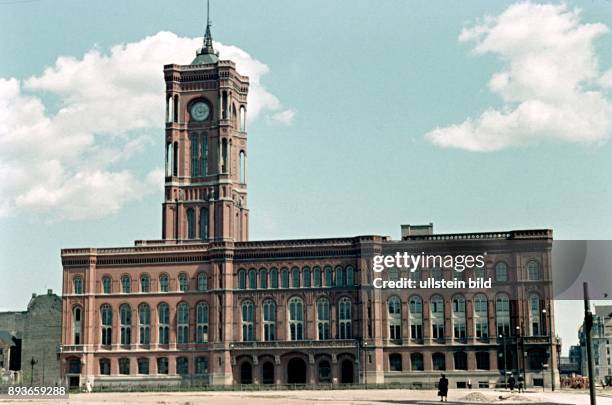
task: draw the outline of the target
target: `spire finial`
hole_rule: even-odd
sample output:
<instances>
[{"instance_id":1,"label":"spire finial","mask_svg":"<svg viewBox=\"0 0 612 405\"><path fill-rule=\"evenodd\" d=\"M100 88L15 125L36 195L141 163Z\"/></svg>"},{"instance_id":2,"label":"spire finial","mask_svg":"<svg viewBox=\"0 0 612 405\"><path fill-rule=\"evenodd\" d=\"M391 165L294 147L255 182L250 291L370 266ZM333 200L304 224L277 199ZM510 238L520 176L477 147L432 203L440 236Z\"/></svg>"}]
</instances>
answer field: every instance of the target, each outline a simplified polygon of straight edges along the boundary
<instances>
[{"instance_id":1,"label":"spire finial","mask_svg":"<svg viewBox=\"0 0 612 405\"><path fill-rule=\"evenodd\" d=\"M218 60L218 54L214 51L212 36L211 32L210 9L210 0L206 0L206 27L203 40L203 44L202 48L198 50L196 54L196 58L191 64L213 63ZM206 55L209 55L209 57L201 57Z\"/></svg>"}]
</instances>

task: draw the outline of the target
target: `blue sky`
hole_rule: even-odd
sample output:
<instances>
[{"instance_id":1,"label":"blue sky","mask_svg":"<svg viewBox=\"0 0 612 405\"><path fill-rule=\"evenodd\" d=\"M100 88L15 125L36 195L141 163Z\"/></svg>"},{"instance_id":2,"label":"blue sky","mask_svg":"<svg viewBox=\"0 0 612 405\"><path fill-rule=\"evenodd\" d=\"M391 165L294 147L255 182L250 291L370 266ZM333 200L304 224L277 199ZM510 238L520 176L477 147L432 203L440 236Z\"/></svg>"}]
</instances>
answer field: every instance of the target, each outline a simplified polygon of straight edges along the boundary
<instances>
[{"instance_id":1,"label":"blue sky","mask_svg":"<svg viewBox=\"0 0 612 405\"><path fill-rule=\"evenodd\" d=\"M466 1L459 8L442 1L244 1L232 0L212 2L213 36L224 54L239 57L258 82L249 125L249 203L251 211L251 239L268 239L383 234L398 238L400 223L434 223L437 232L464 232L552 227L557 239L612 239L612 147L607 140L611 132L612 44L612 7L608 1L570 2L564 7L513 6L514 2ZM0 309L24 309L32 292L61 289L60 249L66 247L131 245L135 239L153 239L161 237L161 168L163 160L162 63L188 63L203 31L203 1L182 1L179 8L162 1L99 2L68 0L20 2L0 1L0 78L4 79L0 104L0 116L16 133L0 126L0 174L12 180L0 188L0 271L6 283L0 284ZM523 24L533 30L533 41L520 41L507 32ZM566 323L561 334L566 342L575 340L575 324ZM98 99L120 101L121 111L107 110ZM126 118L133 108L141 123L137 125ZM119 44L133 44L113 55L110 49ZM570 33L554 30L554 24L568 24ZM72 68L55 62L61 55ZM551 26L541 27L533 21L549 21ZM549 122L540 122L539 117L549 114Z\"/></svg>"}]
</instances>

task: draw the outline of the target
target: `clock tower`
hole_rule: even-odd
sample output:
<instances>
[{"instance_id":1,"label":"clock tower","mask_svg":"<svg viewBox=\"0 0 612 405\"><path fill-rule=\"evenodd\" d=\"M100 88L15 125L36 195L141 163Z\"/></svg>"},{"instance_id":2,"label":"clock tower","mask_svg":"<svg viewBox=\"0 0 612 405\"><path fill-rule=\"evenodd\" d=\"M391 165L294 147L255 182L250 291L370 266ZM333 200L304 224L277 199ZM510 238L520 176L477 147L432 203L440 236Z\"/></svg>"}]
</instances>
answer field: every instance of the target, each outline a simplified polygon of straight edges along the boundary
<instances>
[{"instance_id":1,"label":"clock tower","mask_svg":"<svg viewBox=\"0 0 612 405\"><path fill-rule=\"evenodd\" d=\"M246 116L249 78L238 74L234 61L220 60L213 46L209 20L208 19L202 48L197 51L195 59L188 65L165 64L164 73L166 88L165 166L165 195L163 205L162 238L168 240L193 241L225 240L248 241L248 220L246 173L247 149Z\"/></svg>"}]
</instances>

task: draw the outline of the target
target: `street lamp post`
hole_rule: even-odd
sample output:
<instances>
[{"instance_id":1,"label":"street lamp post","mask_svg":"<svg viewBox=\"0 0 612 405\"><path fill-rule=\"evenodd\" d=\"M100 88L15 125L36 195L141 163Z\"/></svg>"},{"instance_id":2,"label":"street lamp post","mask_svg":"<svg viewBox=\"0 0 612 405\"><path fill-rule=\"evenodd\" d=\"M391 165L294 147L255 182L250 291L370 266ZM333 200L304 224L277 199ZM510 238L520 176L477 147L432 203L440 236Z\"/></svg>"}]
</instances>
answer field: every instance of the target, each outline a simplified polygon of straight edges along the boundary
<instances>
[{"instance_id":1,"label":"street lamp post","mask_svg":"<svg viewBox=\"0 0 612 405\"><path fill-rule=\"evenodd\" d=\"M31 387L33 385L34 367L34 366L39 362L33 358L35 357L32 357L30 361L31 368L31 372L30 385Z\"/></svg>"},{"instance_id":2,"label":"street lamp post","mask_svg":"<svg viewBox=\"0 0 612 405\"><path fill-rule=\"evenodd\" d=\"M520 364L522 356L522 352L523 351L519 352L519 341L521 333L521 328L520 326L516 326L516 356L517 376L519 384L521 381L521 369ZM523 377L523 387L525 387L525 382Z\"/></svg>"},{"instance_id":3,"label":"street lamp post","mask_svg":"<svg viewBox=\"0 0 612 405\"><path fill-rule=\"evenodd\" d=\"M367 355L367 348L368 344L367 341L364 341L364 362L363 369L365 386L366 390L367 388L367 360L368 362Z\"/></svg>"},{"instance_id":4,"label":"street lamp post","mask_svg":"<svg viewBox=\"0 0 612 405\"><path fill-rule=\"evenodd\" d=\"M507 364L506 345L506 340L503 334L500 334L498 338L502 339L503 349L504 372L504 388L507 389Z\"/></svg>"}]
</instances>

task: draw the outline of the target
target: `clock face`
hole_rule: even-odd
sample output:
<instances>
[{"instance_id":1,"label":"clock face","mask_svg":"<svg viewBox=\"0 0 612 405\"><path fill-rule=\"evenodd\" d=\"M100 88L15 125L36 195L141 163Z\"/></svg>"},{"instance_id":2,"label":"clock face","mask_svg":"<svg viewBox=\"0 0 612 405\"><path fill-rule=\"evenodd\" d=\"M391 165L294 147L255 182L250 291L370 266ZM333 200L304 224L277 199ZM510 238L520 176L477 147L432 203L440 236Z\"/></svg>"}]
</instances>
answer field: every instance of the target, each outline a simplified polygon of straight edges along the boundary
<instances>
[{"instance_id":1,"label":"clock face","mask_svg":"<svg viewBox=\"0 0 612 405\"><path fill-rule=\"evenodd\" d=\"M204 102L196 102L191 108L190 112L191 116L191 118L197 121L203 121L208 118L210 111L209 105Z\"/></svg>"}]
</instances>

